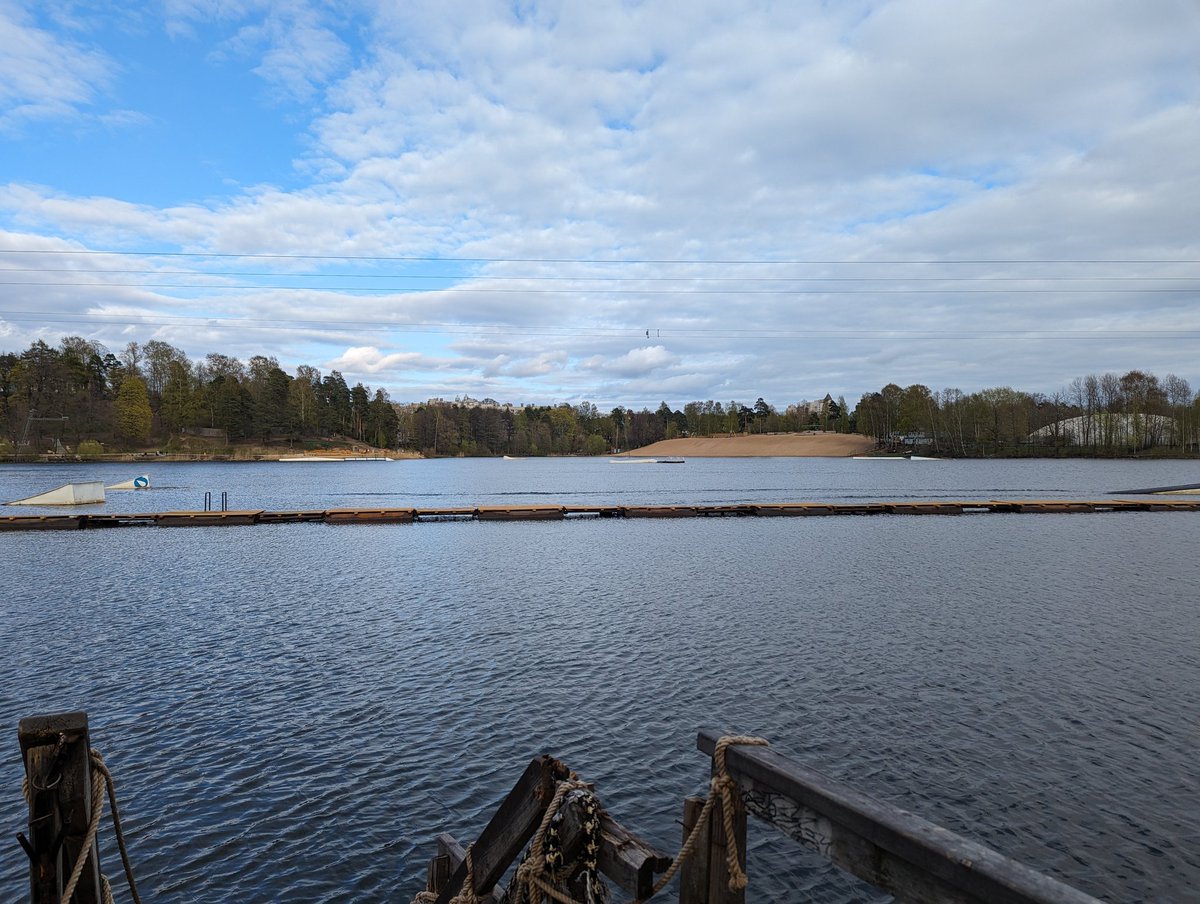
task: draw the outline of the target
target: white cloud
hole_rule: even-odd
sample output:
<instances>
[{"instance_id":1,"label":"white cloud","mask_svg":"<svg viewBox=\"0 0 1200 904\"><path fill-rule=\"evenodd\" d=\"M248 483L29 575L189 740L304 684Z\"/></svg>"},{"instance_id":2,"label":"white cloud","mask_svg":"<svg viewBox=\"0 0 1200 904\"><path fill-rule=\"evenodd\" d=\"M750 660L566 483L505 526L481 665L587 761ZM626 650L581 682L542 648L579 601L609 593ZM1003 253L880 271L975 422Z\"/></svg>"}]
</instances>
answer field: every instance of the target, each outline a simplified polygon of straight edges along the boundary
<instances>
[{"instance_id":1,"label":"white cloud","mask_svg":"<svg viewBox=\"0 0 1200 904\"><path fill-rule=\"evenodd\" d=\"M225 270L397 277L389 282L329 283L264 280L260 289L207 291L127 286L42 292L59 311L130 310L169 335L187 335L170 317L214 315L213 329L192 331L193 355L234 343L244 354L277 348L417 391L424 386L509 398L653 399L669 392L776 401L863 392L890 380L972 388L1005 383L1049 391L1083 372L1138 367L1200 378L1182 336L1200 332L1200 311L1170 283L1113 281L1130 275L1200 279L1196 266L1032 265L1028 260L1195 260L1194 213L1200 206L1200 81L1196 77L1200 11L1171 1L1007 2L693 3L684 15L671 5L361 1L335 9L293 0L169 0L163 26L179 40L201 40L304 103L302 187L254 186L202 204L163 206L68 193L48 173L40 184L0 185L0 223L19 246L60 236L82 248L176 247L195 252L495 259L479 263L234 260ZM111 82L111 60L0 5L2 27L18 27L36 78L21 91L68 116ZM31 298L31 290L0 286L0 314ZM1017 261L992 265L880 265L880 261ZM264 322L232 333L219 319L254 315ZM50 51L68 53L62 74L45 71ZM193 263L208 284L221 261ZM768 260L872 262L775 266ZM146 259L147 273L180 265ZM601 262L684 260L698 265Z\"/></svg>"},{"instance_id":2,"label":"white cloud","mask_svg":"<svg viewBox=\"0 0 1200 904\"><path fill-rule=\"evenodd\" d=\"M4 48L0 58L0 134L27 128L34 122L75 117L110 85L116 69L114 61L102 51L88 47L68 37L38 26L30 12L13 0L0 3L0 47Z\"/></svg>"},{"instance_id":3,"label":"white cloud","mask_svg":"<svg viewBox=\"0 0 1200 904\"><path fill-rule=\"evenodd\" d=\"M632 349L618 358L606 358L602 356L593 356L580 363L582 369L598 371L626 377L641 377L679 362L679 358L662 345L656 345Z\"/></svg>"},{"instance_id":4,"label":"white cloud","mask_svg":"<svg viewBox=\"0 0 1200 904\"><path fill-rule=\"evenodd\" d=\"M368 346L347 348L340 356L326 363L327 368L355 374L377 374L395 370L421 362L422 358L420 354L411 352L384 354L377 348Z\"/></svg>"}]
</instances>

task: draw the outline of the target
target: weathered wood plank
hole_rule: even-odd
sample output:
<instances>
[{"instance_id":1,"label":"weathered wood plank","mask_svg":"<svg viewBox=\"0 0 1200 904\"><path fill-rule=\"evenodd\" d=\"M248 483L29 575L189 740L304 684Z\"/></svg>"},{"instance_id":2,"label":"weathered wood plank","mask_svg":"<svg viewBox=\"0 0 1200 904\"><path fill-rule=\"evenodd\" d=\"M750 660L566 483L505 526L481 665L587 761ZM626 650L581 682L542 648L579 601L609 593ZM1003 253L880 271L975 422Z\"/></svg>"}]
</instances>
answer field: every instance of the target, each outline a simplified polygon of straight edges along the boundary
<instances>
[{"instance_id":1,"label":"weathered wood plank","mask_svg":"<svg viewBox=\"0 0 1200 904\"><path fill-rule=\"evenodd\" d=\"M324 521L328 524L361 523L413 523L415 516L414 509L365 508L338 508L326 510L324 514Z\"/></svg>"},{"instance_id":2,"label":"weathered wood plank","mask_svg":"<svg viewBox=\"0 0 1200 904\"><path fill-rule=\"evenodd\" d=\"M748 810L852 873L906 901L993 904L1098 904L1098 900L994 851L891 804L883 803L764 747L733 746L726 753L727 767L740 786ZM698 748L711 756L722 733L706 728L699 733Z\"/></svg>"},{"instance_id":3,"label":"weathered wood plank","mask_svg":"<svg viewBox=\"0 0 1200 904\"><path fill-rule=\"evenodd\" d=\"M447 883L451 873L464 863L466 856L466 848L449 834L441 833L437 837L438 856L431 861L431 869L437 869L439 873L436 878L437 885L428 890L440 893ZM503 892L497 888L493 888L490 894L482 896L484 900L500 904L503 898ZM435 867L435 864L444 864L444 874L441 866Z\"/></svg>"},{"instance_id":4,"label":"weathered wood plank","mask_svg":"<svg viewBox=\"0 0 1200 904\"><path fill-rule=\"evenodd\" d=\"M476 519L482 521L517 521L540 520L562 520L564 516L564 508L560 506L538 505L515 505L511 506L479 506L475 511Z\"/></svg>"},{"instance_id":5,"label":"weathered wood plank","mask_svg":"<svg viewBox=\"0 0 1200 904\"><path fill-rule=\"evenodd\" d=\"M691 856L681 864L679 871L679 904L708 904L710 835L710 827L707 823L700 833ZM706 800L695 796L684 799L682 840L680 845L685 844L695 826L699 820Z\"/></svg>"},{"instance_id":6,"label":"weathered wood plank","mask_svg":"<svg viewBox=\"0 0 1200 904\"><path fill-rule=\"evenodd\" d=\"M624 518L688 518L697 516L697 509L693 506L624 506L620 509Z\"/></svg>"},{"instance_id":7,"label":"weathered wood plank","mask_svg":"<svg viewBox=\"0 0 1200 904\"><path fill-rule=\"evenodd\" d=\"M493 888L533 835L552 797L556 781L566 778L569 770L560 762L546 754L533 759L512 790L505 798L474 844L472 856L475 870L474 891L481 894ZM437 904L447 904L461 889L466 877L465 859L454 871L446 887L440 891Z\"/></svg>"}]
</instances>

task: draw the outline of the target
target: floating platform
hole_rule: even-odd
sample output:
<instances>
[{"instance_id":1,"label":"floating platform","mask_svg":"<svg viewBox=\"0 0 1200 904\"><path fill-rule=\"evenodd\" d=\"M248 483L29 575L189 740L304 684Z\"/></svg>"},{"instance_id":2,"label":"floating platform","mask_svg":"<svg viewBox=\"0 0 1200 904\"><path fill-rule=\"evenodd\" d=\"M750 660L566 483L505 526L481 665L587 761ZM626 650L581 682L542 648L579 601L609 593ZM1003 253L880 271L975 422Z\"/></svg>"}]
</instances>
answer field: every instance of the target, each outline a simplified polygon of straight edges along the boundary
<instances>
[{"instance_id":1,"label":"floating platform","mask_svg":"<svg viewBox=\"0 0 1200 904\"><path fill-rule=\"evenodd\" d=\"M103 504L106 500L103 481L89 481L87 482L69 483L49 491L19 500L5 503L7 505L51 506L61 506Z\"/></svg>"},{"instance_id":2,"label":"floating platform","mask_svg":"<svg viewBox=\"0 0 1200 904\"><path fill-rule=\"evenodd\" d=\"M150 479L148 475L139 475L129 480L105 487L108 490L129 490L148 489L150 486Z\"/></svg>"},{"instance_id":3,"label":"floating platform","mask_svg":"<svg viewBox=\"0 0 1200 904\"><path fill-rule=\"evenodd\" d=\"M37 530L75 530L104 527L150 526L173 527L200 527L300 523L346 524L401 524L442 521L514 522L575 520L586 518L659 519L750 517L806 517L902 515L1051 514L1139 512L1200 512L1200 500L1016 500L874 502L870 503L803 503L627 506L567 505L521 505L439 508L344 508L286 511L247 510L231 511L179 511L135 514L25 515L0 516L0 531Z\"/></svg>"},{"instance_id":4,"label":"floating platform","mask_svg":"<svg viewBox=\"0 0 1200 904\"><path fill-rule=\"evenodd\" d=\"M1167 486L1114 491L1115 495L1200 495L1200 484Z\"/></svg>"}]
</instances>

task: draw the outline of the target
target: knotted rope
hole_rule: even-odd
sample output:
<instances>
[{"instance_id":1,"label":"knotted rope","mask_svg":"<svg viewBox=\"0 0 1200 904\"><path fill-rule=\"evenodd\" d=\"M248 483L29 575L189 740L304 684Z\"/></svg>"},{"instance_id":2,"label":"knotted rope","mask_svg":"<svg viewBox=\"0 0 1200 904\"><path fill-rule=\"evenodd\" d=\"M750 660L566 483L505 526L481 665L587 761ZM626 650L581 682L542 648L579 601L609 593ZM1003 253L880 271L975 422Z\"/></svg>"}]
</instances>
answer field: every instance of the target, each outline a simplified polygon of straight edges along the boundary
<instances>
[{"instance_id":1,"label":"knotted rope","mask_svg":"<svg viewBox=\"0 0 1200 904\"><path fill-rule=\"evenodd\" d=\"M540 904L544 894L563 904L580 904L570 896L543 878L546 870L545 838L551 822L559 811L567 794L574 790L589 790L587 785L572 772L568 779L558 782L554 795L544 813L540 824L531 843L529 854L518 868L515 878L518 887L523 886L531 904Z\"/></svg>"},{"instance_id":2,"label":"knotted rope","mask_svg":"<svg viewBox=\"0 0 1200 904\"><path fill-rule=\"evenodd\" d=\"M718 740L714 753L714 773L710 782L709 793L698 819L671 865L658 881L647 898L639 899L633 904L640 904L657 894L668 884L678 870L694 851L719 796L722 802L723 821L726 838L727 865L729 874L728 887L732 892L746 888L748 879L742 867L737 847L734 820L734 796L737 790L736 782L728 771L726 763L726 749L731 746L768 746L769 742L764 738L749 736L724 736Z\"/></svg>"}]
</instances>

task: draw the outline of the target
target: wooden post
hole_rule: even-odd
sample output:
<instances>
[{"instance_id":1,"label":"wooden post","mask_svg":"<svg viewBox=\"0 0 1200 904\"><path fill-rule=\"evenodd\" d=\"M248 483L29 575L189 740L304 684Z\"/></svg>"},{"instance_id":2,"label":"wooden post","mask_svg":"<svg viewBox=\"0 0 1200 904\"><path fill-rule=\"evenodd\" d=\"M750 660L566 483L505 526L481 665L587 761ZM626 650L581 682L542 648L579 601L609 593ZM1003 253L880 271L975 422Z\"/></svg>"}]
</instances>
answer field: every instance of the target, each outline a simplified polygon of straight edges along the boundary
<instances>
[{"instance_id":1,"label":"wooden post","mask_svg":"<svg viewBox=\"0 0 1200 904\"><path fill-rule=\"evenodd\" d=\"M730 889L729 884L730 876L727 849L732 840L726 837L723 800L719 796L714 804L710 818L709 873L709 889L708 904L745 904L745 889ZM746 811L739 794L734 794L733 819L734 835L732 841L735 845L741 865L745 868L747 832Z\"/></svg>"},{"instance_id":2,"label":"wooden post","mask_svg":"<svg viewBox=\"0 0 1200 904\"><path fill-rule=\"evenodd\" d=\"M535 832L553 795L556 781L566 777L569 770L560 762L551 757L544 755L533 759L513 789L502 802L491 820L476 840L473 853L475 894L484 894L492 889ZM440 892L437 904L447 904L461 889L468 874L465 861L453 870L448 883Z\"/></svg>"},{"instance_id":3,"label":"wooden post","mask_svg":"<svg viewBox=\"0 0 1200 904\"><path fill-rule=\"evenodd\" d=\"M679 904L708 904L710 844L710 828L707 824L702 830L691 856L680 866L679 893ZM705 803L704 798L691 797L684 799L682 843L686 842L699 819Z\"/></svg>"},{"instance_id":4,"label":"wooden post","mask_svg":"<svg viewBox=\"0 0 1200 904\"><path fill-rule=\"evenodd\" d=\"M83 845L91 816L91 771L87 714L82 711L25 718L20 721L18 735L30 791L29 810L29 839L31 904L58 904ZM98 904L101 900L98 846L94 841L72 899L75 904Z\"/></svg>"},{"instance_id":5,"label":"wooden post","mask_svg":"<svg viewBox=\"0 0 1200 904\"><path fill-rule=\"evenodd\" d=\"M465 861L466 849L448 833L441 833L436 838L438 854L430 860L427 890L440 895L453 873ZM502 894L500 889L494 888L486 895L482 896L484 901L493 904L501 904Z\"/></svg>"}]
</instances>

